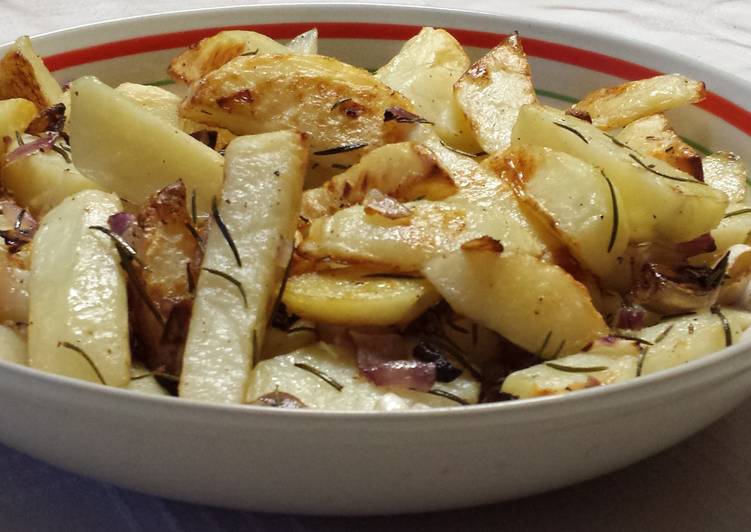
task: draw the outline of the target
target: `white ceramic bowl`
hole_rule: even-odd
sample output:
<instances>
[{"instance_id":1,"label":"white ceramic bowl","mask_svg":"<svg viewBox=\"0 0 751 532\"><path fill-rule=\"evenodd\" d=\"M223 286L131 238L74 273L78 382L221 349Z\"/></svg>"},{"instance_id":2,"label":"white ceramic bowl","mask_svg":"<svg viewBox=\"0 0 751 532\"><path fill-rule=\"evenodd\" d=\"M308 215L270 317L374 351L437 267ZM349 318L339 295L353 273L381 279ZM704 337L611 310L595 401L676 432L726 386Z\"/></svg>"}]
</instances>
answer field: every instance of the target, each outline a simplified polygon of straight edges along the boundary
<instances>
[{"instance_id":1,"label":"white ceramic bowl","mask_svg":"<svg viewBox=\"0 0 751 532\"><path fill-rule=\"evenodd\" d=\"M676 443L729 411L750 393L751 363L747 345L737 345L688 365L626 383L577 392L567 396L439 410L401 413L344 413L210 405L183 400L138 395L0 363L0 441L63 468L140 491L183 500L246 509L277 512L367 514L436 510L499 501L560 487L620 468ZM750 159L751 97L749 86L732 76L672 54L600 34L526 20L455 11L390 6L282 5L193 11L115 21L39 36L33 43L62 82L90 72L109 82L163 80L165 65L176 50L223 27L244 25L277 38L288 38L315 25L321 30L321 52L367 67L379 66L398 50L400 43L426 25L447 27L475 56L500 41L497 32L520 31L531 60L536 84L549 101L581 96L590 89L615 82L674 70L705 81L713 92L703 105L673 114L673 120L693 141L706 146L728 148Z\"/></svg>"}]
</instances>

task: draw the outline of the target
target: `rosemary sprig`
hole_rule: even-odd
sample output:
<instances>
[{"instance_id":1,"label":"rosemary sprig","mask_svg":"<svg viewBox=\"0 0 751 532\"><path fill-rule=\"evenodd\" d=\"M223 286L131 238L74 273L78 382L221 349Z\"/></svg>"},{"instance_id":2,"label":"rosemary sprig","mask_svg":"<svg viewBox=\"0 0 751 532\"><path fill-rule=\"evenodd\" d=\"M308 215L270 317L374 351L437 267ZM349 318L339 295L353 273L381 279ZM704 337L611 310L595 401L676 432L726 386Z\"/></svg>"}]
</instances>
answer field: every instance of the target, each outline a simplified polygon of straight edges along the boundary
<instances>
[{"instance_id":1,"label":"rosemary sprig","mask_svg":"<svg viewBox=\"0 0 751 532\"><path fill-rule=\"evenodd\" d=\"M89 229L101 232L107 235L114 243L119 252L126 257L129 261L132 260L136 262L140 265L145 268L145 265L138 256L136 250L121 236L105 226L93 225L95 226L89 226Z\"/></svg>"},{"instance_id":2,"label":"rosemary sprig","mask_svg":"<svg viewBox=\"0 0 751 532\"><path fill-rule=\"evenodd\" d=\"M257 54L258 54L259 50L257 47L255 50L242 53L241 56L253 56Z\"/></svg>"},{"instance_id":3,"label":"rosemary sprig","mask_svg":"<svg viewBox=\"0 0 751 532\"><path fill-rule=\"evenodd\" d=\"M56 144L52 143L51 145L51 149L63 157L63 158L67 164L71 164L72 160L69 154L65 149L60 146Z\"/></svg>"},{"instance_id":4,"label":"rosemary sprig","mask_svg":"<svg viewBox=\"0 0 751 532\"><path fill-rule=\"evenodd\" d=\"M102 374L99 369L94 362L90 357L83 349L76 345L66 341L62 341L57 343L58 347L62 347L78 353L88 364L92 368L100 382L104 385L106 385L106 382Z\"/></svg>"},{"instance_id":5,"label":"rosemary sprig","mask_svg":"<svg viewBox=\"0 0 751 532\"><path fill-rule=\"evenodd\" d=\"M547 346L552 335L553 331L552 330L547 333L543 342L543 343L538 352L538 356L542 356L546 347Z\"/></svg>"},{"instance_id":6,"label":"rosemary sprig","mask_svg":"<svg viewBox=\"0 0 751 532\"><path fill-rule=\"evenodd\" d=\"M626 149L631 150L633 151L631 147L618 140L617 138L609 134L605 133L606 136L615 144L620 147Z\"/></svg>"},{"instance_id":7,"label":"rosemary sprig","mask_svg":"<svg viewBox=\"0 0 751 532\"><path fill-rule=\"evenodd\" d=\"M469 405L469 402L462 398L456 395L444 390L440 389L430 389L426 393L440 397L448 399L457 403L461 405Z\"/></svg>"},{"instance_id":8,"label":"rosemary sprig","mask_svg":"<svg viewBox=\"0 0 751 532\"><path fill-rule=\"evenodd\" d=\"M242 267L242 262L238 250L229 230L223 220L219 212L216 196L213 196L211 205L212 215L223 236L230 248L236 261L238 267Z\"/></svg>"},{"instance_id":9,"label":"rosemary sprig","mask_svg":"<svg viewBox=\"0 0 751 532\"><path fill-rule=\"evenodd\" d=\"M640 377L642 375L643 367L644 362L649 348L640 348L636 371L636 377Z\"/></svg>"},{"instance_id":10,"label":"rosemary sprig","mask_svg":"<svg viewBox=\"0 0 751 532\"><path fill-rule=\"evenodd\" d=\"M588 139L580 132L574 128L563 123L553 122L554 125L561 128L566 130L572 133L581 139L585 144L589 144Z\"/></svg>"},{"instance_id":11,"label":"rosemary sprig","mask_svg":"<svg viewBox=\"0 0 751 532\"><path fill-rule=\"evenodd\" d=\"M18 146L22 146L26 144L25 143L22 138L21 134L19 131L15 131L15 136Z\"/></svg>"},{"instance_id":12,"label":"rosemary sprig","mask_svg":"<svg viewBox=\"0 0 751 532\"><path fill-rule=\"evenodd\" d=\"M314 155L324 156L337 154L357 150L368 146L368 143L352 143L336 147L317 151L313 152Z\"/></svg>"},{"instance_id":13,"label":"rosemary sprig","mask_svg":"<svg viewBox=\"0 0 751 532\"><path fill-rule=\"evenodd\" d=\"M193 224L186 222L184 225L194 239L200 250L203 252L205 251L204 244L196 228Z\"/></svg>"},{"instance_id":14,"label":"rosemary sprig","mask_svg":"<svg viewBox=\"0 0 751 532\"><path fill-rule=\"evenodd\" d=\"M751 208L746 208L728 213L722 218L725 219L738 215L740 215L750 213L751 213Z\"/></svg>"},{"instance_id":15,"label":"rosemary sprig","mask_svg":"<svg viewBox=\"0 0 751 532\"><path fill-rule=\"evenodd\" d=\"M611 332L610 336L622 339L636 342L638 344L649 345L653 345L653 343L644 339L637 337L629 335L621 334L612 334Z\"/></svg>"},{"instance_id":16,"label":"rosemary sprig","mask_svg":"<svg viewBox=\"0 0 751 532\"><path fill-rule=\"evenodd\" d=\"M613 211L613 220L611 232L607 250L608 254L612 251L615 241L616 241L619 223L619 209L614 189L612 183L605 173L601 169L601 173L607 183L610 193Z\"/></svg>"},{"instance_id":17,"label":"rosemary sprig","mask_svg":"<svg viewBox=\"0 0 751 532\"><path fill-rule=\"evenodd\" d=\"M675 324L671 324L659 334L655 339L653 343L653 345L662 342L668 335L672 330Z\"/></svg>"},{"instance_id":18,"label":"rosemary sprig","mask_svg":"<svg viewBox=\"0 0 751 532\"><path fill-rule=\"evenodd\" d=\"M247 296L242 283L229 274L212 268L203 267L202 270L224 279L231 283L237 287L242 297L245 309L247 307Z\"/></svg>"},{"instance_id":19,"label":"rosemary sprig","mask_svg":"<svg viewBox=\"0 0 751 532\"><path fill-rule=\"evenodd\" d=\"M454 147L448 144L441 140L442 146L458 154L469 157L474 158L478 157L485 154L485 152L473 153L467 152L460 149Z\"/></svg>"},{"instance_id":20,"label":"rosemary sprig","mask_svg":"<svg viewBox=\"0 0 751 532\"><path fill-rule=\"evenodd\" d=\"M279 290L272 306L270 316L275 316L279 309L282 303L282 299L284 294L291 271L292 266L292 262L291 257L287 264L284 271Z\"/></svg>"},{"instance_id":21,"label":"rosemary sprig","mask_svg":"<svg viewBox=\"0 0 751 532\"><path fill-rule=\"evenodd\" d=\"M119 235L106 227L100 226L89 226L89 229L95 230L103 233L112 239L120 257L120 262L137 294L142 300L161 326L164 327L167 322L161 312L149 295L138 274L134 269L132 263L135 261L145 269L147 268L137 255L135 249Z\"/></svg>"},{"instance_id":22,"label":"rosemary sprig","mask_svg":"<svg viewBox=\"0 0 751 532\"><path fill-rule=\"evenodd\" d=\"M193 189L191 195L191 215L194 228L197 224L198 218L197 215L197 201L196 199L197 193L196 189Z\"/></svg>"},{"instance_id":23,"label":"rosemary sprig","mask_svg":"<svg viewBox=\"0 0 751 532\"><path fill-rule=\"evenodd\" d=\"M661 177L675 181L691 183L704 185L704 183L694 179L684 178L673 176L659 172L647 165L642 161L634 154L630 152L629 157L633 160L640 166L652 173Z\"/></svg>"},{"instance_id":24,"label":"rosemary sprig","mask_svg":"<svg viewBox=\"0 0 751 532\"><path fill-rule=\"evenodd\" d=\"M564 338L559 345L557 349L553 355L553 358L556 358L563 350L565 344L566 342Z\"/></svg>"},{"instance_id":25,"label":"rosemary sprig","mask_svg":"<svg viewBox=\"0 0 751 532\"><path fill-rule=\"evenodd\" d=\"M174 382L179 382L179 377L168 373L156 371L149 371L139 375L131 376L130 381L139 380L150 377L150 376L162 378Z\"/></svg>"},{"instance_id":26,"label":"rosemary sprig","mask_svg":"<svg viewBox=\"0 0 751 532\"><path fill-rule=\"evenodd\" d=\"M724 313L721 310L719 306L713 306L711 309L711 313L716 315L720 320L723 328L725 340L725 346L728 347L732 345L732 331L728 320Z\"/></svg>"},{"instance_id":27,"label":"rosemary sprig","mask_svg":"<svg viewBox=\"0 0 751 532\"><path fill-rule=\"evenodd\" d=\"M545 365L559 371L570 373L582 373L597 372L607 370L609 366L571 366L559 364L552 362L546 362Z\"/></svg>"},{"instance_id":28,"label":"rosemary sprig","mask_svg":"<svg viewBox=\"0 0 751 532\"><path fill-rule=\"evenodd\" d=\"M331 107L330 110L334 110L335 109L339 106L347 102L352 100L352 98L351 97L347 97L336 101Z\"/></svg>"},{"instance_id":29,"label":"rosemary sprig","mask_svg":"<svg viewBox=\"0 0 751 532\"><path fill-rule=\"evenodd\" d=\"M186 265L186 272L187 278L188 290L190 294L194 294L196 286L195 279L191 270L191 266L190 262L186 262L185 267Z\"/></svg>"},{"instance_id":30,"label":"rosemary sprig","mask_svg":"<svg viewBox=\"0 0 751 532\"><path fill-rule=\"evenodd\" d=\"M334 388L338 391L342 391L343 386L335 380L320 370L316 368L305 363L295 363L294 366L298 368L309 372L313 374Z\"/></svg>"}]
</instances>

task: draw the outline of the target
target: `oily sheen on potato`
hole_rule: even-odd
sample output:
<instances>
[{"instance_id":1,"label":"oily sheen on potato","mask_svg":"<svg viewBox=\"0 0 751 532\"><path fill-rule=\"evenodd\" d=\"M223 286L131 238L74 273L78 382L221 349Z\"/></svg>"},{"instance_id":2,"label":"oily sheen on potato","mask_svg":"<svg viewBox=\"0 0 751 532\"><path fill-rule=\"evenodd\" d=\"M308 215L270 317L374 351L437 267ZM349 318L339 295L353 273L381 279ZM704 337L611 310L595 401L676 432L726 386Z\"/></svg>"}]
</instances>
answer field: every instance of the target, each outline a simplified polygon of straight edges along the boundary
<instances>
[{"instance_id":1,"label":"oily sheen on potato","mask_svg":"<svg viewBox=\"0 0 751 532\"><path fill-rule=\"evenodd\" d=\"M221 230L216 215L209 236L201 274L198 280L192 318L184 352L179 394L183 397L217 403L240 403L244 399L250 370L260 351L273 301L277 294L282 276L288 259L301 199L304 176L308 154L304 137L300 132L283 131L275 133L241 137L232 141L227 149L225 182L221 197L217 199L219 217L226 228L226 234Z\"/></svg>"},{"instance_id":2,"label":"oily sheen on potato","mask_svg":"<svg viewBox=\"0 0 751 532\"><path fill-rule=\"evenodd\" d=\"M91 189L69 197L45 215L35 237L29 290L30 310L28 337L29 366L45 371L112 386L125 386L129 383L131 357L128 330L128 309L125 275L120 265L120 258L116 246L109 236L90 227L107 226L108 217L122 210L122 204L116 196Z\"/></svg>"}]
</instances>

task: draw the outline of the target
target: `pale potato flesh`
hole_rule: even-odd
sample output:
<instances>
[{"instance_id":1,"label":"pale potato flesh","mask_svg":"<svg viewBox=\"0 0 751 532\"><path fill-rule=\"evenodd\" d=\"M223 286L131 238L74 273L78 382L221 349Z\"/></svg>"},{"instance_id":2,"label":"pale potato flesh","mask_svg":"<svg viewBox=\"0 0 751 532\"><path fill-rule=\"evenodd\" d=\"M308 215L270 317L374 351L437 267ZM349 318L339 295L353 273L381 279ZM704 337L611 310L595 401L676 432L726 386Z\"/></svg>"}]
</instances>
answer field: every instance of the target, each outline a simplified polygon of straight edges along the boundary
<instances>
[{"instance_id":1,"label":"pale potato flesh","mask_svg":"<svg viewBox=\"0 0 751 532\"><path fill-rule=\"evenodd\" d=\"M456 39L444 30L425 27L414 37L406 42L398 54L376 72L376 77L389 86L403 94L413 102L420 116L434 123L436 132L447 143L462 150L474 153L478 151L479 146L467 117L457 101L452 86L470 66L470 59Z\"/></svg>"},{"instance_id":2,"label":"pale potato flesh","mask_svg":"<svg viewBox=\"0 0 751 532\"><path fill-rule=\"evenodd\" d=\"M50 150L43 152L39 151L6 164L0 170L0 181L5 188L11 192L16 202L36 216L41 216L57 205L66 198L80 191L100 188L97 184L82 175L72 163L68 163L59 153ZM24 142L32 142L36 137L23 135ZM18 146L15 140L11 145L11 150Z\"/></svg>"},{"instance_id":3,"label":"pale potato flesh","mask_svg":"<svg viewBox=\"0 0 751 532\"><path fill-rule=\"evenodd\" d=\"M10 327L0 324L0 361L23 365L28 365L27 343L15 330Z\"/></svg>"},{"instance_id":4,"label":"pale potato flesh","mask_svg":"<svg viewBox=\"0 0 751 532\"><path fill-rule=\"evenodd\" d=\"M728 207L728 212L718 225L710 233L715 243L716 248L715 251L698 255L689 259L692 264L700 264L713 265L734 245L751 243L751 211L747 205L743 204L735 204Z\"/></svg>"},{"instance_id":5,"label":"pale potato flesh","mask_svg":"<svg viewBox=\"0 0 751 532\"><path fill-rule=\"evenodd\" d=\"M219 403L241 403L245 395L249 374L262 345L272 303L276 297L285 266L280 260L291 244L300 206L305 169L307 164L307 149L302 133L283 131L261 135L241 137L231 142L227 150L225 185L218 203L219 213L236 246L241 265L237 261L228 243L215 223L210 227L202 271L198 281L192 317L184 353L179 393L181 397ZM229 280L206 270L207 268L229 275L242 285L243 292Z\"/></svg>"},{"instance_id":6,"label":"pale potato flesh","mask_svg":"<svg viewBox=\"0 0 751 532\"><path fill-rule=\"evenodd\" d=\"M751 324L751 312L723 307L717 311L704 310L690 316L676 317L640 331L639 336L653 343L644 353L641 374L645 375L683 364L718 351L739 340L741 335Z\"/></svg>"},{"instance_id":7,"label":"pale potato flesh","mask_svg":"<svg viewBox=\"0 0 751 532\"><path fill-rule=\"evenodd\" d=\"M701 101L705 95L704 83L676 74L665 74L646 79L627 82L614 87L597 89L588 94L580 101L572 106L568 111L574 116L589 117L594 126L606 130L621 127L639 118Z\"/></svg>"},{"instance_id":8,"label":"pale potato flesh","mask_svg":"<svg viewBox=\"0 0 751 532\"><path fill-rule=\"evenodd\" d=\"M330 179L321 186L304 192L301 215L308 220L331 214L341 209L361 202L369 190L376 189L401 201L410 201L421 197L430 200L438 200L446 198L456 192L456 186L450 176L437 160L433 153L421 145L411 142L401 142L380 147L367 154L355 165Z\"/></svg>"},{"instance_id":9,"label":"pale potato flesh","mask_svg":"<svg viewBox=\"0 0 751 532\"><path fill-rule=\"evenodd\" d=\"M623 214L628 220L632 241L639 242L661 240L676 242L688 241L712 230L721 220L728 202L727 196L660 160L634 151L610 137L591 124L553 109L536 105L527 105L522 108L513 132L513 143L541 145L577 157L603 170L623 199Z\"/></svg>"},{"instance_id":10,"label":"pale potato flesh","mask_svg":"<svg viewBox=\"0 0 751 532\"><path fill-rule=\"evenodd\" d=\"M617 139L636 151L662 160L674 167L699 179L703 178L703 171L701 155L693 148L684 142L680 136L673 130L664 114L658 113L634 121L625 126L616 136Z\"/></svg>"},{"instance_id":11,"label":"pale potato flesh","mask_svg":"<svg viewBox=\"0 0 751 532\"><path fill-rule=\"evenodd\" d=\"M205 38L191 46L172 60L168 69L168 73L174 80L189 84L217 69L232 59L243 54L280 54L291 53L288 48L272 39L256 32L240 30L229 30L220 32L210 37Z\"/></svg>"},{"instance_id":12,"label":"pale potato flesh","mask_svg":"<svg viewBox=\"0 0 751 532\"><path fill-rule=\"evenodd\" d=\"M82 173L105 190L114 192L129 202L141 204L155 192L181 178L189 191L196 190L198 208L207 212L212 197L218 194L221 186L224 159L215 151L146 110L93 77L83 77L71 84L71 111L69 125L73 162ZM137 164L134 164L133 154L137 154Z\"/></svg>"},{"instance_id":13,"label":"pale potato flesh","mask_svg":"<svg viewBox=\"0 0 751 532\"><path fill-rule=\"evenodd\" d=\"M304 320L298 320L288 330L284 330L273 327L268 327L265 335L261 353L258 361L272 358L279 355L283 355L318 342L318 334L315 328L315 324Z\"/></svg>"},{"instance_id":14,"label":"pale potato flesh","mask_svg":"<svg viewBox=\"0 0 751 532\"><path fill-rule=\"evenodd\" d=\"M423 273L455 311L495 331L522 348L545 358L550 358L575 353L598 337L607 333L607 326L593 305L586 288L561 268L531 256L505 252L499 253L480 251L457 251L432 259L423 269Z\"/></svg>"},{"instance_id":15,"label":"pale potato flesh","mask_svg":"<svg viewBox=\"0 0 751 532\"><path fill-rule=\"evenodd\" d=\"M457 406L456 402L443 397L402 388L374 385L360 372L353 356L335 347L322 343L317 343L294 352L261 362L252 372L248 388L247 401L252 402L264 395L279 391L292 394L308 408L331 410L371 410L381 411L414 410L438 407ZM477 403L479 396L480 384L465 372L450 383L436 383L434 388L448 392L470 403ZM296 363L306 364L322 372L343 387L340 391L309 371L296 367Z\"/></svg>"},{"instance_id":16,"label":"pale potato flesh","mask_svg":"<svg viewBox=\"0 0 751 532\"><path fill-rule=\"evenodd\" d=\"M583 267L600 276L608 275L623 258L623 253L629 242L630 233L626 218L619 215L622 202L619 194L599 170L581 160L566 154L537 146L519 145L509 151L492 156L482 163L493 170L513 187L521 201L530 205L537 215L542 216Z\"/></svg>"},{"instance_id":17,"label":"pale potato flesh","mask_svg":"<svg viewBox=\"0 0 751 532\"><path fill-rule=\"evenodd\" d=\"M216 150L224 149L236 135L223 128L212 127L193 120L185 119L179 115L180 97L173 93L160 87L130 83L124 83L115 88L115 91L133 101L153 115L161 118L172 126L189 134L204 130L217 132Z\"/></svg>"},{"instance_id":18,"label":"pale potato flesh","mask_svg":"<svg viewBox=\"0 0 751 532\"><path fill-rule=\"evenodd\" d=\"M518 36L514 33L472 65L453 86L458 103L467 116L478 141L483 150L488 153L494 153L509 146L511 139L511 132L521 105L538 102L531 78L530 68Z\"/></svg>"},{"instance_id":19,"label":"pale potato flesh","mask_svg":"<svg viewBox=\"0 0 751 532\"><path fill-rule=\"evenodd\" d=\"M41 59L33 50L31 41L28 37L24 36L17 39L0 61L0 100L12 98L24 98L35 104L40 111L63 100L63 92L59 84L53 77Z\"/></svg>"},{"instance_id":20,"label":"pale potato flesh","mask_svg":"<svg viewBox=\"0 0 751 532\"><path fill-rule=\"evenodd\" d=\"M382 145L406 140L415 124L384 121L384 113L388 108L397 107L414 112L412 104L405 97L391 89L366 71L329 57L314 55L256 55L236 58L193 84L180 109L182 116L211 125L223 127L239 135L254 134L287 129L296 129L310 134L311 154L307 186L313 187L358 161L363 155Z\"/></svg>"},{"instance_id":21,"label":"pale potato flesh","mask_svg":"<svg viewBox=\"0 0 751 532\"><path fill-rule=\"evenodd\" d=\"M743 203L746 199L748 171L745 162L737 155L730 152L725 152L719 151L706 156L702 161L704 179L707 184L725 193L728 197L731 203Z\"/></svg>"},{"instance_id":22,"label":"pale potato flesh","mask_svg":"<svg viewBox=\"0 0 751 532\"><path fill-rule=\"evenodd\" d=\"M306 273L289 278L283 297L283 301L288 311L305 319L317 322L349 326L372 326L406 325L430 307L438 302L440 297L433 287L425 279L384 277L377 274L366 275L360 272L344 270L327 271Z\"/></svg>"},{"instance_id":23,"label":"pale potato flesh","mask_svg":"<svg viewBox=\"0 0 751 532\"><path fill-rule=\"evenodd\" d=\"M559 369L546 363L536 365L510 374L504 381L500 390L521 399L561 394L597 386L622 382L635 378L638 364L638 355L612 355L593 353L578 353L556 359L553 364L559 365ZM576 368L573 372L570 368Z\"/></svg>"},{"instance_id":24,"label":"pale potato flesh","mask_svg":"<svg viewBox=\"0 0 751 532\"><path fill-rule=\"evenodd\" d=\"M30 305L28 337L29 365L40 370L113 386L126 386L130 379L130 352L126 280L115 245L108 236L89 227L106 226L109 216L123 209L117 196L91 190L81 192L66 199L44 217L33 241L31 276L29 285ZM72 345L86 354L100 374L101 378L79 351L65 347L64 342Z\"/></svg>"}]
</instances>

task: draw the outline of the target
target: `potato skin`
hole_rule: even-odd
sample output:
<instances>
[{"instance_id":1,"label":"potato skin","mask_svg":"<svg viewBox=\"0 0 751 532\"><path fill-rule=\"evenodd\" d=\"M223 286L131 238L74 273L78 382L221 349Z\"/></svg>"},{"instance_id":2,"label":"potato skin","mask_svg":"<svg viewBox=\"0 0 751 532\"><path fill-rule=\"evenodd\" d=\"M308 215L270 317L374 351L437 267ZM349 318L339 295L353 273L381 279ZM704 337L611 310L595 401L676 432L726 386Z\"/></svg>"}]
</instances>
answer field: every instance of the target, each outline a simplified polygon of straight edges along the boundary
<instances>
[{"instance_id":1,"label":"potato skin","mask_svg":"<svg viewBox=\"0 0 751 532\"><path fill-rule=\"evenodd\" d=\"M309 184L319 184L345 167L355 164L364 154L381 145L407 140L415 124L384 120L385 109L399 107L414 113L413 105L403 96L380 82L366 71L329 57L314 55L258 55L237 57L193 84L180 109L182 116L207 124L226 128L238 135L255 134L290 129L309 132L311 150ZM350 148L334 154L315 154L322 151L346 147Z\"/></svg>"}]
</instances>

